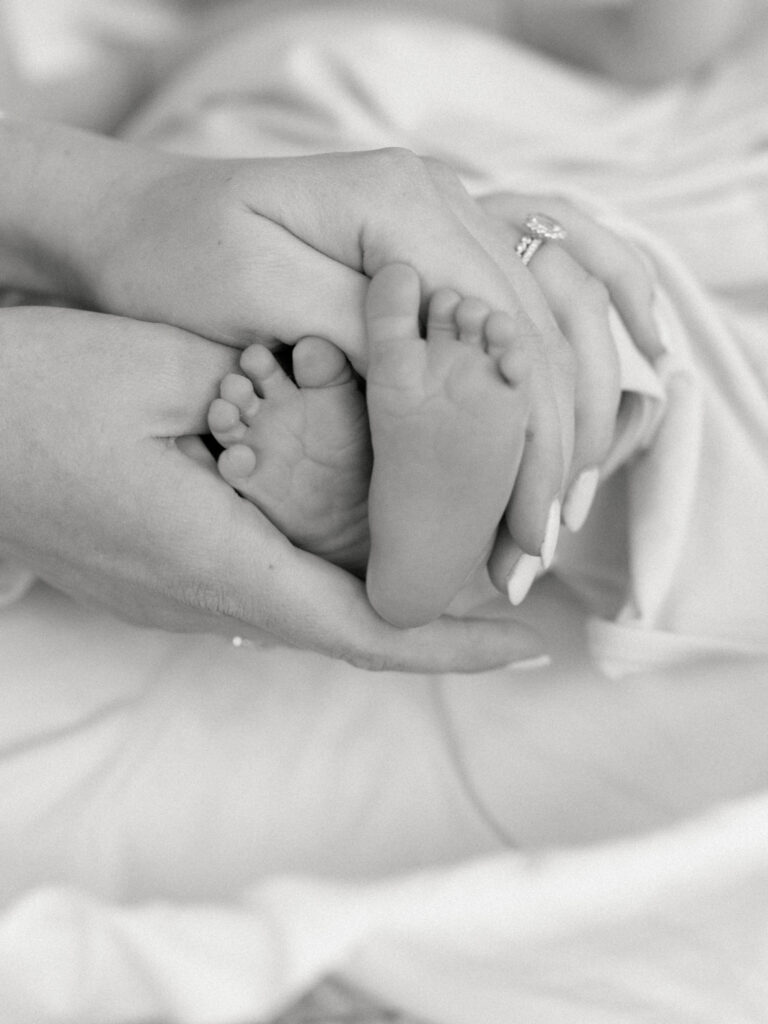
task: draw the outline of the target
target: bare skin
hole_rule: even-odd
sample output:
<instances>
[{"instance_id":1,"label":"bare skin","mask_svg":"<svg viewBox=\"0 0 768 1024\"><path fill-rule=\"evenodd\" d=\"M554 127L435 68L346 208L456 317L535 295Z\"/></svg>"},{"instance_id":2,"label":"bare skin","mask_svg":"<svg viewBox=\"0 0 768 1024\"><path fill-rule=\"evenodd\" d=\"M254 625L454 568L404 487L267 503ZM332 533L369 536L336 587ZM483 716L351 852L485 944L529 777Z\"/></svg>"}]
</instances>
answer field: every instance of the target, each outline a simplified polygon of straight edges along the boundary
<instances>
[{"instance_id":1,"label":"bare skin","mask_svg":"<svg viewBox=\"0 0 768 1024\"><path fill-rule=\"evenodd\" d=\"M369 360L366 397L375 457L368 505L371 543L367 580L369 600L382 617L396 626L412 627L438 618L465 582L486 559L515 480L523 448L530 405L529 390L531 360L525 341L518 339L512 319L504 313L492 313L486 304L475 298L463 299L451 289L437 290L430 300L424 338L419 325L421 286L417 273L405 264L390 264L373 276L366 302Z\"/></svg>"},{"instance_id":2,"label":"bare skin","mask_svg":"<svg viewBox=\"0 0 768 1024\"><path fill-rule=\"evenodd\" d=\"M312 337L300 340L292 351L294 381L290 378L267 348L254 344L243 353L240 364L243 374L230 374L221 382L220 397L211 404L208 423L215 438L225 448L218 461L221 476L242 495L254 502L295 545L363 576L369 549L367 503L371 464L371 450L364 398L345 355L328 341Z\"/></svg>"},{"instance_id":3,"label":"bare skin","mask_svg":"<svg viewBox=\"0 0 768 1024\"><path fill-rule=\"evenodd\" d=\"M293 350L294 383L268 349L251 345L241 359L242 374L228 374L208 414L211 431L224 450L218 461L223 479L259 507L294 544L362 575L367 564L366 586L373 608L391 624L407 628L431 621L443 612L469 576L484 562L509 498L522 453L529 407L528 384L530 364L524 345L515 339L513 321L505 314L494 314L478 299L462 299L448 288L436 292L430 302L425 339L421 337L418 319L421 290L419 279L410 267L392 263L373 276L366 308L370 360L365 401L344 355L327 340L306 337ZM368 421L375 454L372 468Z\"/></svg>"}]
</instances>

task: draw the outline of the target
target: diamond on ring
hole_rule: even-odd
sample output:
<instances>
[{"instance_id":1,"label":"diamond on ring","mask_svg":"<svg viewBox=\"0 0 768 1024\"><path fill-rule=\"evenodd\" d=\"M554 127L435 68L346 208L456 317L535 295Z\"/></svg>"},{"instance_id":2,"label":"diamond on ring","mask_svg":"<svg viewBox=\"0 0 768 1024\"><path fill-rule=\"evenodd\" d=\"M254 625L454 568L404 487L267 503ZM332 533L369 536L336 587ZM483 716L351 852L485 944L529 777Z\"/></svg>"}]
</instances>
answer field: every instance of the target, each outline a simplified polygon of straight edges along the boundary
<instances>
[{"instance_id":1,"label":"diamond on ring","mask_svg":"<svg viewBox=\"0 0 768 1024\"><path fill-rule=\"evenodd\" d=\"M525 266L529 263L537 251L545 241L563 241L567 236L566 231L556 220L542 213L535 213L528 216L524 224L524 233L517 245L515 250Z\"/></svg>"}]
</instances>

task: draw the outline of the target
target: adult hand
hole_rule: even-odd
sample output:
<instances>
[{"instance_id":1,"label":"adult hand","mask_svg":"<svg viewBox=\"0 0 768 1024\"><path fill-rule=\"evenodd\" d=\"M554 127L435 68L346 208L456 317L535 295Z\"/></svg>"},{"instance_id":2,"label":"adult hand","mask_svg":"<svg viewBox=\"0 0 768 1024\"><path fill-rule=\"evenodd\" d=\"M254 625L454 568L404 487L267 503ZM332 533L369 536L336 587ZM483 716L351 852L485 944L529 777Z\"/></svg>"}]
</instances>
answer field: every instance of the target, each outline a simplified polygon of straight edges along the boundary
<instances>
[{"instance_id":1,"label":"adult hand","mask_svg":"<svg viewBox=\"0 0 768 1024\"><path fill-rule=\"evenodd\" d=\"M385 262L409 262L422 277L425 295L444 285L514 316L519 342L529 347L532 364L532 411L526 447L508 518L515 540L531 555L543 550L571 467L574 439L574 357L540 291L520 266L507 232L501 231L469 196L449 169L403 150L323 155L303 158L248 160L204 160L177 156L51 127L0 123L11 168L35 165L33 192L14 175L15 201L0 219L9 223L11 237L25 237L29 266L39 272L42 252L68 270L69 282L95 307L142 319L166 322L239 347L266 335L289 343L308 333L328 337L344 349L361 372L365 369L364 297L369 277Z\"/></svg>"},{"instance_id":2,"label":"adult hand","mask_svg":"<svg viewBox=\"0 0 768 1024\"><path fill-rule=\"evenodd\" d=\"M28 267L40 273L41 253L54 254L69 276L55 285L75 290L92 306L129 316L170 323L238 347L274 336L289 343L309 333L328 337L342 347L364 373L366 356L363 304L369 276L386 262L408 262L420 273L426 295L442 285L484 300L491 309L504 309L516 319L519 339L530 347L534 369L534 414L512 518L517 539L527 550L538 551L543 544L549 510L572 460L574 390L570 351L540 295L536 309L529 296L518 296L507 274L488 251L477 221L491 223L447 168L403 150L268 160L203 160L180 157L52 127L0 123L11 167L34 164L34 193L21 187L9 214L12 237L27 234Z\"/></svg>"},{"instance_id":3,"label":"adult hand","mask_svg":"<svg viewBox=\"0 0 768 1024\"><path fill-rule=\"evenodd\" d=\"M99 234L87 258L98 306L125 314L173 323L239 347L265 335L290 343L309 333L330 338L346 352L358 370L365 374L367 351L362 310L369 277L386 262L407 262L420 273L425 297L440 286L483 299L491 309L505 310L516 319L518 338L529 346L533 365L533 412L518 484L510 506L509 523L517 542L531 553L542 550L553 503L559 498L571 464L574 438L573 355L543 297L531 288L515 254L499 244L491 222L446 167L400 149L370 153L334 154L295 159L246 161L155 158L166 161L146 184L136 190L137 174L124 182L122 204L111 217L96 214L93 224L110 226ZM518 272L523 289L510 279Z\"/></svg>"},{"instance_id":4,"label":"adult hand","mask_svg":"<svg viewBox=\"0 0 768 1024\"><path fill-rule=\"evenodd\" d=\"M223 375L235 366L237 353L174 328L80 311L31 307L0 310L0 477L3 499L0 520L0 553L25 564L50 583L78 598L138 623L183 631L209 631L260 639L264 630L286 642L343 658L366 668L424 671L476 671L538 655L541 643L527 630L508 621L443 620L406 632L387 625L370 608L361 582L321 560L297 550L248 502L238 497L205 460L196 461L181 451L175 439L204 432L207 408Z\"/></svg>"},{"instance_id":5,"label":"adult hand","mask_svg":"<svg viewBox=\"0 0 768 1024\"><path fill-rule=\"evenodd\" d=\"M608 453L614 434L620 393L616 349L610 327L611 305L621 318L640 352L652 360L662 352L653 312L654 279L648 265L633 246L560 197L529 196L504 192L482 198L479 203L503 226L506 244L515 247L522 233L521 226L530 213L541 210L554 217L567 230L566 240L542 246L526 269L519 260L515 275L518 290L525 291L525 278L543 297L575 356L575 440L573 458L564 488L563 521L572 529L578 529L586 518L599 478L599 468ZM513 569L520 564L523 576L531 581L538 566L535 560L525 560L519 546L513 542L514 523L509 516L501 528L489 566L493 580L503 590Z\"/></svg>"}]
</instances>

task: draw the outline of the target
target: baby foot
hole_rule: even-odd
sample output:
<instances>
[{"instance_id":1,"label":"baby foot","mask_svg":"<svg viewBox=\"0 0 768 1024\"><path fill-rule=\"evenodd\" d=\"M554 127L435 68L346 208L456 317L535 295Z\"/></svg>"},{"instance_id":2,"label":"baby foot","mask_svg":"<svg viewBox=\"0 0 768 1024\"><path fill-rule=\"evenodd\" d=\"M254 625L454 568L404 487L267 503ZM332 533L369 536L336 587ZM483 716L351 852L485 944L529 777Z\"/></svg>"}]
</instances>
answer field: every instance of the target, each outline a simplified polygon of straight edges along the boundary
<instances>
[{"instance_id":1,"label":"baby foot","mask_svg":"<svg viewBox=\"0 0 768 1024\"><path fill-rule=\"evenodd\" d=\"M370 601L383 618L400 627L416 626L440 615L470 575L484 562L511 494L523 448L529 408L530 359L525 341L516 339L512 318L502 313L492 313L484 303L444 289L435 293L429 305L425 340L419 327L420 283L416 273L407 265L391 264L378 271L369 287L366 310L369 356L367 402L374 456L369 502L371 548L366 582Z\"/></svg>"},{"instance_id":2,"label":"baby foot","mask_svg":"<svg viewBox=\"0 0 768 1024\"><path fill-rule=\"evenodd\" d=\"M222 477L243 496L251 500L294 544L359 574L364 570L368 551L367 497L371 465L370 440L364 399L343 352L321 338L304 338L292 350L294 383L267 348L255 344L243 352L240 364L244 374L230 374L222 381L220 395L209 409L209 428L223 449L217 464Z\"/></svg>"}]
</instances>

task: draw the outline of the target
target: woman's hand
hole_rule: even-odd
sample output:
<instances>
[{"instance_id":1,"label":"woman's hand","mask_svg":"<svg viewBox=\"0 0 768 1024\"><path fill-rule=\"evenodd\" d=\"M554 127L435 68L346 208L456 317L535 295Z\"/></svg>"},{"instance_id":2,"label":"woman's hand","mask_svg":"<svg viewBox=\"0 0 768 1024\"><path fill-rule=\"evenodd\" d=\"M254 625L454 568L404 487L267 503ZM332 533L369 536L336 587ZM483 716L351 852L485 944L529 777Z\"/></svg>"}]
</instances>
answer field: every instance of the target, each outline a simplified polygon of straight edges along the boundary
<instances>
[{"instance_id":1,"label":"woman's hand","mask_svg":"<svg viewBox=\"0 0 768 1024\"><path fill-rule=\"evenodd\" d=\"M94 302L107 311L170 323L239 348L268 337L290 344L308 333L331 338L364 373L368 352L362 311L369 278L385 263L407 262L418 271L426 296L439 287L452 287L461 294L484 299L492 308L517 313L529 333L537 334L504 269L498 265L468 221L484 216L449 169L401 149L292 158L247 160L185 158L156 152L145 154L142 171L131 167L95 211L77 261Z\"/></svg>"},{"instance_id":2,"label":"woman's hand","mask_svg":"<svg viewBox=\"0 0 768 1024\"><path fill-rule=\"evenodd\" d=\"M0 520L0 552L25 564L47 581L84 602L104 607L133 622L180 631L209 631L260 639L265 631L286 642L343 658L366 668L429 671L476 671L538 655L541 644L528 630L509 622L441 619L423 628L401 632L377 617L366 600L363 584L340 570L295 548L248 502L238 497L218 476L211 461L185 455L175 439L204 432L207 408L223 375L235 366L237 353L174 328L80 311L34 307L0 310L0 477L3 499Z\"/></svg>"},{"instance_id":3,"label":"woman's hand","mask_svg":"<svg viewBox=\"0 0 768 1024\"><path fill-rule=\"evenodd\" d=\"M308 333L328 337L345 350L359 370L365 370L366 349L362 308L369 276L386 262L410 263L422 277L425 295L444 285L513 316L520 342L528 346L532 364L532 411L526 447L508 518L512 534L523 550L535 556L551 543L574 454L575 396L575 356L532 276L521 265L509 235L468 196L455 174L442 165L401 150L262 160L202 160L176 156L53 127L0 123L12 176L11 204L0 200L0 225L16 243L9 253L26 256L27 274L47 272L56 288L79 293L89 305L140 319L169 322L209 338L242 347L255 338L276 337L289 343Z\"/></svg>"},{"instance_id":4,"label":"woman's hand","mask_svg":"<svg viewBox=\"0 0 768 1024\"><path fill-rule=\"evenodd\" d=\"M521 227L529 214L540 210L555 218L568 232L564 241L544 244L525 269L520 262L515 276L526 275L531 286L539 289L575 356L575 437L573 458L563 491L563 521L572 531L580 528L586 518L599 478L599 468L607 455L614 436L620 394L616 346L611 334L609 312L611 305L622 320L640 352L652 360L663 352L653 313L654 279L646 262L633 246L560 197L529 196L504 192L482 198L479 203L501 224L511 246L515 246L523 233ZM491 576L498 587L503 590L514 568L529 583L539 567L535 560L522 558L521 548L512 541L514 523L508 516L500 531L490 563Z\"/></svg>"},{"instance_id":5,"label":"woman's hand","mask_svg":"<svg viewBox=\"0 0 768 1024\"><path fill-rule=\"evenodd\" d=\"M573 355L543 297L530 284L508 242L498 246L492 222L464 190L455 174L444 166L400 149L273 160L203 160L148 153L141 168L131 167L134 152L126 154L125 168L105 201L87 220L91 230L78 254L79 277L89 280L91 299L98 307L143 319L170 322L211 338L239 346L273 337L289 343L308 333L331 338L364 374L367 350L362 310L369 277L385 262L407 262L421 274L425 295L444 285L514 316L520 341L529 347L533 364L533 418L509 523L524 550L537 553L545 543L548 521L571 465L574 437Z\"/></svg>"}]
</instances>

